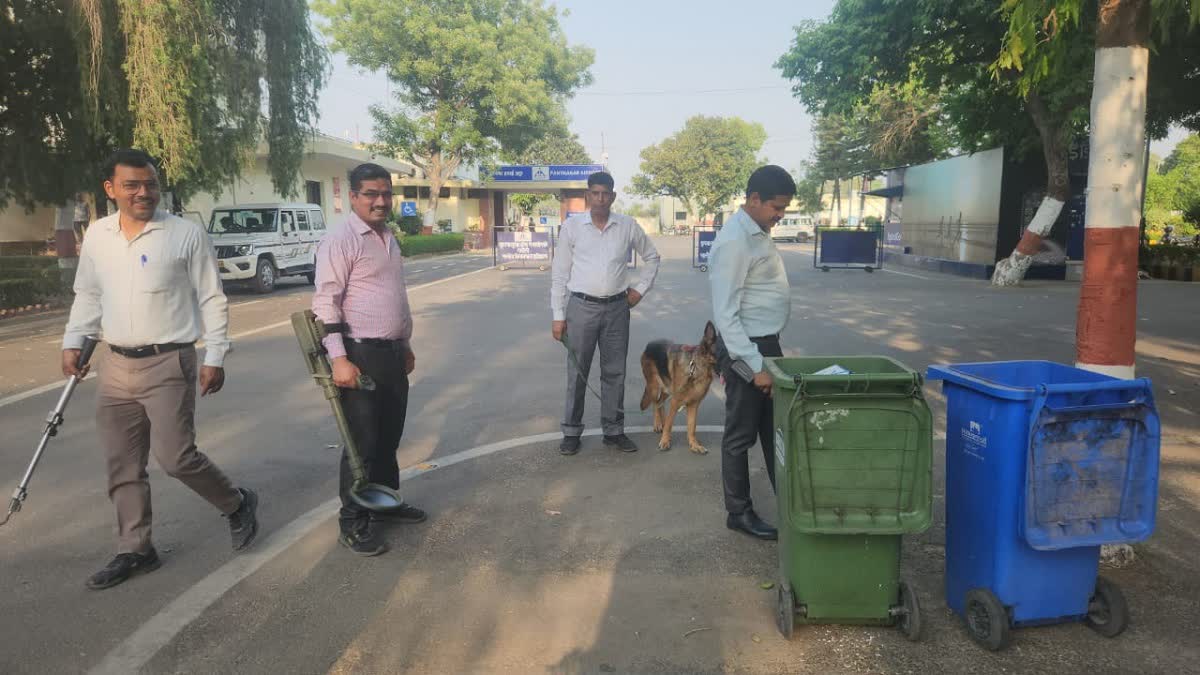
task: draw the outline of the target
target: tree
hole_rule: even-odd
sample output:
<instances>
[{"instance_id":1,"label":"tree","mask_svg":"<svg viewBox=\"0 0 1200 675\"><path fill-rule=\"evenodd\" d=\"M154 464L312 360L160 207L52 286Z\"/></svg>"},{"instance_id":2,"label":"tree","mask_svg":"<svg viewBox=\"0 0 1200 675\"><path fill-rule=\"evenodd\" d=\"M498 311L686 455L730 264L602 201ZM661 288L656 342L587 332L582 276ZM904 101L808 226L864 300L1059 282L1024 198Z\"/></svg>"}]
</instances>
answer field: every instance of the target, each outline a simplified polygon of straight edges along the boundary
<instances>
[{"instance_id":1,"label":"tree","mask_svg":"<svg viewBox=\"0 0 1200 675\"><path fill-rule=\"evenodd\" d=\"M829 223L834 226L841 224L842 208L841 184L843 180L848 180L868 169L871 163L868 150L869 142L862 124L858 124L850 113L819 114L813 122L814 148L809 170L824 181L833 181Z\"/></svg>"},{"instance_id":2,"label":"tree","mask_svg":"<svg viewBox=\"0 0 1200 675\"><path fill-rule=\"evenodd\" d=\"M425 214L426 226L434 222L441 187L463 163L488 164L502 152L521 153L547 130L566 126L561 113L572 92L590 82L591 49L569 46L558 21L557 9L534 0L316 0L314 8L330 20L327 32L333 39L332 49L345 53L350 63L367 69L384 71L395 87L396 108L372 107L378 149L401 157L420 168L431 182L431 202Z\"/></svg>"},{"instance_id":3,"label":"tree","mask_svg":"<svg viewBox=\"0 0 1200 675\"><path fill-rule=\"evenodd\" d=\"M327 57L309 27L308 8L303 0L166 0L152 4L125 0L81 0L69 3L29 0L0 4L0 59L8 85L0 90L0 207L10 198L21 205L62 204L81 191L99 192L100 163L115 146L139 146L158 158L166 181L180 198L199 190L216 191L239 174L265 136L269 151L268 165L276 190L285 195L295 195L300 162L317 113L317 95L327 72Z\"/></svg>"},{"instance_id":4,"label":"tree","mask_svg":"<svg viewBox=\"0 0 1200 675\"><path fill-rule=\"evenodd\" d=\"M802 24L790 49L776 64L794 84L793 91L809 109L817 113L853 115L855 110L871 101L890 102L892 124L866 126L870 146L879 152L880 129L903 129L929 125L925 145L902 159L937 158L953 147L969 152L999 145L1007 146L1019 156L1041 147L1047 168L1046 194L1030 229L1047 234L1069 196L1067 153L1070 139L1082 128L1085 116L1088 47L1075 44L1063 53L1078 67L1063 67L1037 86L1023 91L1010 69L992 69L1002 46L1005 25L991 0L962 0L950 3L939 0L840 0L828 22ZM1019 283L1039 243L1024 241L1013 262L997 266L997 283ZM938 115L920 115L927 102Z\"/></svg>"},{"instance_id":5,"label":"tree","mask_svg":"<svg viewBox=\"0 0 1200 675\"><path fill-rule=\"evenodd\" d=\"M680 198L703 219L708 214L719 214L721 207L744 190L750 175L758 163L757 155L766 139L766 132L760 124L745 121L735 117L729 118L697 116L687 120L683 129L660 143L642 150L640 172L632 179L633 193L647 197L668 195Z\"/></svg>"},{"instance_id":6,"label":"tree","mask_svg":"<svg viewBox=\"0 0 1200 675\"><path fill-rule=\"evenodd\" d=\"M1095 4L1090 0L1004 0L1001 11L1008 22L1003 51L996 63L1021 70L1020 86L1031 89L1061 67L1062 52L1080 36L1094 40L1094 85L1091 96L1089 173L1085 223L1084 268L1077 322L1076 359L1079 366L1123 377L1133 376L1136 321L1138 234L1145 159L1148 95L1151 67L1151 35L1156 31L1165 42L1181 29L1200 23L1200 0L1098 0ZM1084 19L1093 8L1098 16L1094 28ZM1179 115L1179 107L1170 110Z\"/></svg>"},{"instance_id":7,"label":"tree","mask_svg":"<svg viewBox=\"0 0 1200 675\"><path fill-rule=\"evenodd\" d=\"M817 213L823 208L824 178L815 171L811 162L805 162L802 167L803 171L802 177L796 181L797 189L795 200L801 210L807 213Z\"/></svg>"}]
</instances>

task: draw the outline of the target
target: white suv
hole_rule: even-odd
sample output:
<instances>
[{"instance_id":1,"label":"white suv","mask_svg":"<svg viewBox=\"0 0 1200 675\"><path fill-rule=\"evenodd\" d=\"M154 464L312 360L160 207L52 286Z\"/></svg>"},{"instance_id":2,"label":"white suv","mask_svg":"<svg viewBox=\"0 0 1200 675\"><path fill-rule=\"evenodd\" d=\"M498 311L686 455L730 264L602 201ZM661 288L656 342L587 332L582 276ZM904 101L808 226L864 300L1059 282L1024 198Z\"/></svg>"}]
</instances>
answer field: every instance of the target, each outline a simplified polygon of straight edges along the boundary
<instances>
[{"instance_id":1,"label":"white suv","mask_svg":"<svg viewBox=\"0 0 1200 675\"><path fill-rule=\"evenodd\" d=\"M258 292L269 293L280 276L305 275L310 283L314 282L316 246L326 231L324 215L320 206L313 204L277 203L215 207L211 215L208 231L215 245L221 279L227 282L250 282Z\"/></svg>"},{"instance_id":2,"label":"white suv","mask_svg":"<svg viewBox=\"0 0 1200 675\"><path fill-rule=\"evenodd\" d=\"M778 241L804 242L812 238L814 231L814 224L811 216L786 216L771 229L771 239Z\"/></svg>"}]
</instances>

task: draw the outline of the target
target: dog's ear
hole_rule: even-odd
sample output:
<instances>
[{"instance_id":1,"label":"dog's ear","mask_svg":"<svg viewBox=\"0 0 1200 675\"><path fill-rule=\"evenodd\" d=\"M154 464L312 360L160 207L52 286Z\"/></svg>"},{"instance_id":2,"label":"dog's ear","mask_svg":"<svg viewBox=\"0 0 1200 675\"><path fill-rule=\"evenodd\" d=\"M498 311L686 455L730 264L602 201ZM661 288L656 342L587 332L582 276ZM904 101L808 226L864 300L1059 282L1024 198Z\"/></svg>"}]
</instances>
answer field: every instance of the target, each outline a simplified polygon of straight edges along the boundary
<instances>
[{"instance_id":1,"label":"dog's ear","mask_svg":"<svg viewBox=\"0 0 1200 675\"><path fill-rule=\"evenodd\" d=\"M716 330L712 321L708 321L705 327L702 340L705 342L715 342L716 338Z\"/></svg>"}]
</instances>

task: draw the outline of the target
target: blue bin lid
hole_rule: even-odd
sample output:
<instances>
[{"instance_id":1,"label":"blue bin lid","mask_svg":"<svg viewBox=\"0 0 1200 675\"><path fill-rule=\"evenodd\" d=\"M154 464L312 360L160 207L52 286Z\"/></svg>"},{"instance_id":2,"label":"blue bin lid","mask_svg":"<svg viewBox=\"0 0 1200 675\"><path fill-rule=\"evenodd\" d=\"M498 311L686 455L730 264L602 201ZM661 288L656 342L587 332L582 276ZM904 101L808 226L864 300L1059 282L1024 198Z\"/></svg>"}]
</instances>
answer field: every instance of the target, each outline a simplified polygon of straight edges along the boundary
<instances>
[{"instance_id":1,"label":"blue bin lid","mask_svg":"<svg viewBox=\"0 0 1200 675\"><path fill-rule=\"evenodd\" d=\"M927 380L944 380L1003 399L1012 400L1032 400L1041 394L1043 385L1082 385L1117 382L1116 378L1050 361L1024 360L941 365L929 366ZM1128 381L1131 386L1141 386L1138 381Z\"/></svg>"}]
</instances>

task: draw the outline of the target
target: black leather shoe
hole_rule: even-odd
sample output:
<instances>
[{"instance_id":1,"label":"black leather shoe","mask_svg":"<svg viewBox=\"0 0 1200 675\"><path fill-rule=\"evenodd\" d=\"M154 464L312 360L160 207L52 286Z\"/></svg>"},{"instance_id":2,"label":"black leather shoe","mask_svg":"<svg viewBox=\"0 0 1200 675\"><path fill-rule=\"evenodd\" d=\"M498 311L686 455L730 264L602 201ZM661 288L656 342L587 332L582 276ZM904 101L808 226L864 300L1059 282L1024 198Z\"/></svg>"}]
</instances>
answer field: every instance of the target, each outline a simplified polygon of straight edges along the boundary
<instances>
[{"instance_id":1,"label":"black leather shoe","mask_svg":"<svg viewBox=\"0 0 1200 675\"><path fill-rule=\"evenodd\" d=\"M404 503L398 510L386 512L372 512L370 516L370 520L388 523L399 523L412 524L424 522L427 518L426 512L419 508Z\"/></svg>"},{"instance_id":2,"label":"black leather shoe","mask_svg":"<svg viewBox=\"0 0 1200 675\"><path fill-rule=\"evenodd\" d=\"M579 436L564 436L560 445L559 450L560 454L565 455L574 455L579 452L581 443Z\"/></svg>"},{"instance_id":3,"label":"black leather shoe","mask_svg":"<svg viewBox=\"0 0 1200 675\"><path fill-rule=\"evenodd\" d=\"M624 452L636 452L639 448L624 433L615 435L604 435L603 442L605 446L616 448Z\"/></svg>"},{"instance_id":4,"label":"black leather shoe","mask_svg":"<svg viewBox=\"0 0 1200 675\"><path fill-rule=\"evenodd\" d=\"M231 533L232 546L235 551L240 551L248 547L254 540L258 532L258 522L256 516L258 501L257 495L253 490L238 488L242 496L242 501L237 511L227 516Z\"/></svg>"},{"instance_id":5,"label":"black leather shoe","mask_svg":"<svg viewBox=\"0 0 1200 675\"><path fill-rule=\"evenodd\" d=\"M777 540L777 530L758 517L753 509L749 509L740 514L729 514L727 518L727 527L732 530L740 531L753 537L764 540Z\"/></svg>"},{"instance_id":6,"label":"black leather shoe","mask_svg":"<svg viewBox=\"0 0 1200 675\"><path fill-rule=\"evenodd\" d=\"M98 590L110 588L124 582L132 576L151 572L161 567L161 562L155 550L152 548L145 554L131 553L120 553L102 569L93 575L87 580L86 584L89 589Z\"/></svg>"},{"instance_id":7,"label":"black leather shoe","mask_svg":"<svg viewBox=\"0 0 1200 675\"><path fill-rule=\"evenodd\" d=\"M369 521L349 531L341 531L338 541L357 555L367 557L376 556L386 552L387 546L379 537L376 528Z\"/></svg>"}]
</instances>

